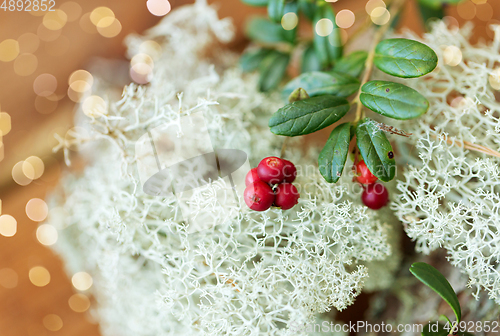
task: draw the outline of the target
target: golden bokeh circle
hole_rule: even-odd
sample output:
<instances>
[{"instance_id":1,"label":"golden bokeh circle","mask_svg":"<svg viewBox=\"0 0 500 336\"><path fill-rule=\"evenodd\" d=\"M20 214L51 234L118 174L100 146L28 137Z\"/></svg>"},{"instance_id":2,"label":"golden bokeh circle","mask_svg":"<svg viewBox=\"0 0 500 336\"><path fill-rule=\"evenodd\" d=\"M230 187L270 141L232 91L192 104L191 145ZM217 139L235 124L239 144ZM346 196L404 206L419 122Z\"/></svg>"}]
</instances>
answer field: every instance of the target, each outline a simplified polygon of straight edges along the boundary
<instances>
[{"instance_id":1,"label":"golden bokeh circle","mask_svg":"<svg viewBox=\"0 0 500 336\"><path fill-rule=\"evenodd\" d=\"M7 62L13 61L19 54L20 51L19 42L13 39L7 39L1 42L0 43L0 61Z\"/></svg>"},{"instance_id":2,"label":"golden bokeh circle","mask_svg":"<svg viewBox=\"0 0 500 336\"><path fill-rule=\"evenodd\" d=\"M43 287L49 284L51 279L51 277L49 272L45 267L39 266L38 266L31 268L29 271L29 278L33 285L37 286L38 287Z\"/></svg>"}]
</instances>

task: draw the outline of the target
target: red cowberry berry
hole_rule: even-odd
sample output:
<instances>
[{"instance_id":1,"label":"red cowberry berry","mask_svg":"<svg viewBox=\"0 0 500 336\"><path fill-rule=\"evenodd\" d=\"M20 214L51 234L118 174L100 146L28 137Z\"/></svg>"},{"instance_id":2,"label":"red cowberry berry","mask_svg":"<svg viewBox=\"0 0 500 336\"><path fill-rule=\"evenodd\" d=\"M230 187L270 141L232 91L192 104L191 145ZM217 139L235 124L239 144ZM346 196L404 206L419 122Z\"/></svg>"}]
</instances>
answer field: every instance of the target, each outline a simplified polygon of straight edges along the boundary
<instances>
[{"instance_id":1,"label":"red cowberry berry","mask_svg":"<svg viewBox=\"0 0 500 336\"><path fill-rule=\"evenodd\" d=\"M257 168L252 168L247 174L245 180L245 185L247 186L257 181L260 181L260 179L257 173Z\"/></svg>"},{"instance_id":2,"label":"red cowberry berry","mask_svg":"<svg viewBox=\"0 0 500 336\"><path fill-rule=\"evenodd\" d=\"M286 183L279 184L276 190L276 197L274 203L275 206L279 207L283 210L289 209L296 205L300 196L297 189L293 184L284 182Z\"/></svg>"},{"instance_id":3,"label":"red cowberry berry","mask_svg":"<svg viewBox=\"0 0 500 336\"><path fill-rule=\"evenodd\" d=\"M372 174L370 170L368 168L363 160L360 160L356 165L356 171L358 175L357 178L358 181L363 184L368 184L368 185L372 184L376 182L378 178Z\"/></svg>"},{"instance_id":4,"label":"red cowberry berry","mask_svg":"<svg viewBox=\"0 0 500 336\"><path fill-rule=\"evenodd\" d=\"M285 162L281 158L275 157L267 157L262 160L259 164L257 168L257 172L260 179L264 182L271 184L275 184L280 183L284 180L285 176Z\"/></svg>"},{"instance_id":5,"label":"red cowberry berry","mask_svg":"<svg viewBox=\"0 0 500 336\"><path fill-rule=\"evenodd\" d=\"M376 210L381 208L387 204L389 200L389 194L387 190L384 185L379 183L374 183L376 184L371 184L366 187L363 192L361 197L363 204L370 208Z\"/></svg>"},{"instance_id":6,"label":"red cowberry berry","mask_svg":"<svg viewBox=\"0 0 500 336\"><path fill-rule=\"evenodd\" d=\"M253 210L258 211L264 211L270 208L276 198L273 191L269 185L261 181L257 181L247 186L244 192L244 200L248 207Z\"/></svg>"},{"instance_id":7,"label":"red cowberry berry","mask_svg":"<svg viewBox=\"0 0 500 336\"><path fill-rule=\"evenodd\" d=\"M295 179L297 174L297 170L294 164L291 162L287 160L283 160L285 163L285 176L284 181L290 183L292 183Z\"/></svg>"}]
</instances>

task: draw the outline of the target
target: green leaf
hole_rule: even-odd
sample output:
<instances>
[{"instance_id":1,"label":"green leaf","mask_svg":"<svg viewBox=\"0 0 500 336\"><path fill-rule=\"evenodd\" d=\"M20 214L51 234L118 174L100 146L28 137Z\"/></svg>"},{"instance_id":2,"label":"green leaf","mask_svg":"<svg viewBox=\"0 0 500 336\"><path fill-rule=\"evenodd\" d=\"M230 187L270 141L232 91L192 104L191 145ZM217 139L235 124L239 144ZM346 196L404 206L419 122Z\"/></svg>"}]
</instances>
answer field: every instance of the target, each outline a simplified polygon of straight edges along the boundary
<instances>
[{"instance_id":1,"label":"green leaf","mask_svg":"<svg viewBox=\"0 0 500 336\"><path fill-rule=\"evenodd\" d=\"M377 123L369 118L366 118L361 120L356 129L357 145L360 151L362 157L370 171L374 175L382 181L387 182L393 179L395 175L396 168L393 149L384 132L377 127Z\"/></svg>"},{"instance_id":2,"label":"green leaf","mask_svg":"<svg viewBox=\"0 0 500 336\"><path fill-rule=\"evenodd\" d=\"M410 268L410 272L419 280L427 286L433 290L445 300L449 305L452 309L455 314L457 321L461 321L461 309L459 301L457 296L455 292L452 287L447 280L437 269L430 265L426 263L422 262L412 263L412 265Z\"/></svg>"},{"instance_id":3,"label":"green leaf","mask_svg":"<svg viewBox=\"0 0 500 336\"><path fill-rule=\"evenodd\" d=\"M342 57L343 50L340 31L336 24L335 15L331 6L327 3L322 3L324 4L318 7L314 16L313 27L316 27L318 21L325 18L330 20L333 24L334 28L332 32L327 36L322 36L318 35L316 29L314 29L314 38L313 43L317 55L323 68L327 68L334 64L334 62Z\"/></svg>"},{"instance_id":4,"label":"green leaf","mask_svg":"<svg viewBox=\"0 0 500 336\"><path fill-rule=\"evenodd\" d=\"M308 72L302 74L295 78L286 85L282 92L282 96L286 98L296 89L300 87L306 90L310 97L328 94L340 97L346 97L356 92L359 88L360 84L359 80L351 76L333 72L326 73L322 72Z\"/></svg>"},{"instance_id":5,"label":"green leaf","mask_svg":"<svg viewBox=\"0 0 500 336\"><path fill-rule=\"evenodd\" d=\"M250 21L246 28L246 34L249 38L258 42L265 43L277 43L282 42L289 41L286 35L286 31L282 28L281 24L274 23L265 18L257 17Z\"/></svg>"},{"instance_id":6,"label":"green leaf","mask_svg":"<svg viewBox=\"0 0 500 336\"><path fill-rule=\"evenodd\" d=\"M242 0L242 2L248 5L253 6L267 6L269 1L270 0Z\"/></svg>"},{"instance_id":7,"label":"green leaf","mask_svg":"<svg viewBox=\"0 0 500 336\"><path fill-rule=\"evenodd\" d=\"M328 126L338 121L348 112L350 107L348 101L342 98L329 95L325 95L294 102L283 107L273 114L269 121L269 125L271 132L278 135L293 136L303 135L315 132Z\"/></svg>"},{"instance_id":8,"label":"green leaf","mask_svg":"<svg viewBox=\"0 0 500 336\"><path fill-rule=\"evenodd\" d=\"M314 45L309 45L304 52L302 57L301 70L302 73L314 71L320 71L321 69L321 65L320 61L315 52Z\"/></svg>"},{"instance_id":9,"label":"green leaf","mask_svg":"<svg viewBox=\"0 0 500 336\"><path fill-rule=\"evenodd\" d=\"M290 30L285 30L283 27L284 35L285 39L289 42L293 44L295 43L295 40L297 32L297 25L296 27ZM284 9L284 14L290 13L290 12L294 13L298 16L298 6L297 2L293 1L294 2L287 2ZM281 27L281 21L279 24L280 24Z\"/></svg>"},{"instance_id":10,"label":"green leaf","mask_svg":"<svg viewBox=\"0 0 500 336\"><path fill-rule=\"evenodd\" d=\"M314 20L315 13L317 9L317 5L316 5L315 1L309 0L298 0L299 6L299 8L310 21Z\"/></svg>"},{"instance_id":11,"label":"green leaf","mask_svg":"<svg viewBox=\"0 0 500 336\"><path fill-rule=\"evenodd\" d=\"M402 84L385 81L370 81L362 86L360 98L361 103L373 111L382 115L396 119L404 120L416 118L427 112L429 107L429 103L425 97L413 89Z\"/></svg>"},{"instance_id":12,"label":"green leaf","mask_svg":"<svg viewBox=\"0 0 500 336\"><path fill-rule=\"evenodd\" d=\"M465 0L418 0L419 3L435 9L437 9L444 5L444 4L448 4L455 5Z\"/></svg>"},{"instance_id":13,"label":"green leaf","mask_svg":"<svg viewBox=\"0 0 500 336\"><path fill-rule=\"evenodd\" d=\"M394 39L387 39L380 42L377 46L375 51L374 64L381 70L386 73L397 77L408 78L413 78L422 76L434 70L437 65L438 58L434 51L426 45L414 40L398 38Z\"/></svg>"},{"instance_id":14,"label":"green leaf","mask_svg":"<svg viewBox=\"0 0 500 336\"><path fill-rule=\"evenodd\" d=\"M268 15L272 22L281 23L282 18L285 13L285 8L286 0L269 0L268 7L267 6Z\"/></svg>"},{"instance_id":15,"label":"green leaf","mask_svg":"<svg viewBox=\"0 0 500 336\"><path fill-rule=\"evenodd\" d=\"M365 64L368 54L366 51L356 51L342 58L335 63L333 70L337 72L347 74L351 76L356 78L360 76L365 67Z\"/></svg>"},{"instance_id":16,"label":"green leaf","mask_svg":"<svg viewBox=\"0 0 500 336\"><path fill-rule=\"evenodd\" d=\"M259 86L260 90L264 92L269 91L277 87L285 75L288 64L290 59L290 55L273 50L270 54L265 57L260 66L260 71L261 75L259 81Z\"/></svg>"},{"instance_id":17,"label":"green leaf","mask_svg":"<svg viewBox=\"0 0 500 336\"><path fill-rule=\"evenodd\" d=\"M252 50L248 51L243 54L240 59L240 65L243 71L246 72L250 72L258 68L261 63L263 60L271 51L272 50L268 49L260 48L262 49Z\"/></svg>"},{"instance_id":18,"label":"green leaf","mask_svg":"<svg viewBox=\"0 0 500 336\"><path fill-rule=\"evenodd\" d=\"M331 133L327 141L318 158L319 170L321 174L328 183L335 183L340 179L347 159L350 141L353 135L351 132L351 124L347 122L336 127Z\"/></svg>"}]
</instances>

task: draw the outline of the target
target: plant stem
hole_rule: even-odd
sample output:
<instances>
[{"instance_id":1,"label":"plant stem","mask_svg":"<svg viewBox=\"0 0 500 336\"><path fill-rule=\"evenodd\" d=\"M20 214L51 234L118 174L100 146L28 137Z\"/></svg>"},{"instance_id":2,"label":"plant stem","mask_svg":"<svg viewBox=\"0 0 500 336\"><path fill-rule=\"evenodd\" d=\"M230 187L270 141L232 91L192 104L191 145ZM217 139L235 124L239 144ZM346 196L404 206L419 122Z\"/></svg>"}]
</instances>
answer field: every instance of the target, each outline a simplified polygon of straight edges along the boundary
<instances>
[{"instance_id":1,"label":"plant stem","mask_svg":"<svg viewBox=\"0 0 500 336\"><path fill-rule=\"evenodd\" d=\"M500 159L500 153L494 150L484 146L475 144L467 141L452 140L448 138L442 136L439 138L445 141L449 144L466 149L486 154L492 156L499 157ZM437 136L433 135L433 137L438 138Z\"/></svg>"},{"instance_id":2,"label":"plant stem","mask_svg":"<svg viewBox=\"0 0 500 336\"><path fill-rule=\"evenodd\" d=\"M356 98L351 102L357 104L356 112L356 116L354 122L358 122L362 117L362 105L360 101L361 88L370 78L371 74L373 70L373 63L375 52L376 47L382 38L389 28L401 9L403 4L404 4L405 0L394 0L394 1L390 8L390 18L388 22L379 28L374 37L373 42L370 48L367 59L365 65L365 69L363 77Z\"/></svg>"}]
</instances>

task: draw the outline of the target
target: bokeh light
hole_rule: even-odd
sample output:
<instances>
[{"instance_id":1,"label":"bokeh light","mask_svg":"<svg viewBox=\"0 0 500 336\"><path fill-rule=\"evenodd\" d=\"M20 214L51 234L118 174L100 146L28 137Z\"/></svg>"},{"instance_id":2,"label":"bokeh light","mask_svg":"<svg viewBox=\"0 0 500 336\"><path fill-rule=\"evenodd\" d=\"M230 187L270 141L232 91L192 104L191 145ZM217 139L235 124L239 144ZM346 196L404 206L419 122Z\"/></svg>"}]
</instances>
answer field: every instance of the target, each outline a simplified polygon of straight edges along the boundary
<instances>
[{"instance_id":1,"label":"bokeh light","mask_svg":"<svg viewBox=\"0 0 500 336\"><path fill-rule=\"evenodd\" d=\"M327 36L333 32L334 26L333 22L329 19L325 18L319 20L316 24L315 29L317 35L322 36Z\"/></svg>"},{"instance_id":2,"label":"bokeh light","mask_svg":"<svg viewBox=\"0 0 500 336\"><path fill-rule=\"evenodd\" d=\"M134 82L138 83L139 84L146 84L150 82L152 78L152 68L148 65L144 63L139 63L131 67L130 72L130 76Z\"/></svg>"},{"instance_id":3,"label":"bokeh light","mask_svg":"<svg viewBox=\"0 0 500 336\"><path fill-rule=\"evenodd\" d=\"M18 56L15 60L14 65L14 70L17 75L22 76L28 76L34 73L36 70L38 66L38 60L36 56L32 54L28 53L23 53Z\"/></svg>"},{"instance_id":4,"label":"bokeh light","mask_svg":"<svg viewBox=\"0 0 500 336\"><path fill-rule=\"evenodd\" d=\"M475 17L476 13L476 8L475 4L471 1L467 0L462 2L457 5L457 11L459 15L459 16L466 20L471 20Z\"/></svg>"},{"instance_id":5,"label":"bokeh light","mask_svg":"<svg viewBox=\"0 0 500 336\"><path fill-rule=\"evenodd\" d=\"M122 28L122 26L119 20L115 18L107 17L106 17L99 22L105 26L97 26L97 30L100 35L107 38L111 38L115 37L121 32Z\"/></svg>"},{"instance_id":6,"label":"bokeh light","mask_svg":"<svg viewBox=\"0 0 500 336\"><path fill-rule=\"evenodd\" d=\"M68 301L68 303L70 307L73 311L81 313L82 312L84 312L88 310L90 306L90 301L89 299L86 295L78 293L80 294L75 294L70 297Z\"/></svg>"},{"instance_id":7,"label":"bokeh light","mask_svg":"<svg viewBox=\"0 0 500 336\"><path fill-rule=\"evenodd\" d=\"M474 3L480 5L478 4L483 4L487 3L488 0L472 0Z\"/></svg>"},{"instance_id":8,"label":"bokeh light","mask_svg":"<svg viewBox=\"0 0 500 336\"><path fill-rule=\"evenodd\" d=\"M84 70L76 70L71 74L69 78L68 83L72 90L76 91L77 92L85 92L90 90L91 89L94 82L94 78L93 77L88 71Z\"/></svg>"},{"instance_id":9,"label":"bokeh light","mask_svg":"<svg viewBox=\"0 0 500 336\"><path fill-rule=\"evenodd\" d=\"M48 314L50 315L46 315L43 319L43 324L46 329L50 331L59 331L63 326L63 322L61 318L58 315L54 314Z\"/></svg>"},{"instance_id":10,"label":"bokeh light","mask_svg":"<svg viewBox=\"0 0 500 336\"><path fill-rule=\"evenodd\" d=\"M14 181L18 184L22 186L26 186L32 182L32 179L31 179L24 174L23 165L24 165L24 161L20 161L13 166L12 171L12 177Z\"/></svg>"},{"instance_id":11,"label":"bokeh light","mask_svg":"<svg viewBox=\"0 0 500 336\"><path fill-rule=\"evenodd\" d=\"M52 95L55 91L57 87L57 80L53 75L45 73L38 76L35 80L33 86L34 91L37 95L45 97Z\"/></svg>"},{"instance_id":12,"label":"bokeh light","mask_svg":"<svg viewBox=\"0 0 500 336\"><path fill-rule=\"evenodd\" d=\"M43 24L47 29L55 31L55 30L59 30L63 28L67 22L67 16L65 12L59 9L55 9L57 10L47 12L44 16L43 20Z\"/></svg>"},{"instance_id":13,"label":"bokeh light","mask_svg":"<svg viewBox=\"0 0 500 336\"><path fill-rule=\"evenodd\" d=\"M500 68L497 68L490 74L488 79L489 81L489 83L494 90L500 90Z\"/></svg>"},{"instance_id":14,"label":"bokeh light","mask_svg":"<svg viewBox=\"0 0 500 336\"><path fill-rule=\"evenodd\" d=\"M74 274L71 280L73 285L77 290L84 291L88 290L92 285L93 281L92 277L88 273L84 272L79 272L75 274Z\"/></svg>"},{"instance_id":15,"label":"bokeh light","mask_svg":"<svg viewBox=\"0 0 500 336\"><path fill-rule=\"evenodd\" d=\"M105 102L104 99L98 96L92 95L94 96L87 97L84 101L82 105L82 109L85 115L89 116L90 117L96 118L101 116L107 114L107 107Z\"/></svg>"},{"instance_id":16,"label":"bokeh light","mask_svg":"<svg viewBox=\"0 0 500 336\"><path fill-rule=\"evenodd\" d=\"M25 33L18 38L20 53L34 53L38 48L40 44L40 40L38 36L36 34L30 33Z\"/></svg>"},{"instance_id":17,"label":"bokeh light","mask_svg":"<svg viewBox=\"0 0 500 336\"><path fill-rule=\"evenodd\" d=\"M171 9L171 5L169 1L167 0L148 0L147 3L147 7L151 14L155 15L156 16L163 16L169 13Z\"/></svg>"},{"instance_id":18,"label":"bokeh light","mask_svg":"<svg viewBox=\"0 0 500 336\"><path fill-rule=\"evenodd\" d=\"M291 30L297 27L298 21L298 17L296 13L292 12L288 12L283 15L281 22L283 29L287 30Z\"/></svg>"},{"instance_id":19,"label":"bokeh light","mask_svg":"<svg viewBox=\"0 0 500 336\"><path fill-rule=\"evenodd\" d=\"M2 268L4 269L0 269L0 286L5 287L3 288L10 289L15 288L18 284L18 275L13 269L7 268Z\"/></svg>"},{"instance_id":20,"label":"bokeh light","mask_svg":"<svg viewBox=\"0 0 500 336\"><path fill-rule=\"evenodd\" d=\"M19 54L20 50L18 41L11 39L7 39L1 42L0 43L0 61L7 62L13 61Z\"/></svg>"},{"instance_id":21,"label":"bokeh light","mask_svg":"<svg viewBox=\"0 0 500 336\"><path fill-rule=\"evenodd\" d=\"M72 1L67 1L69 2L65 2L60 5L60 10L62 10L67 16L67 20L68 22L72 22L77 20L79 19L82 12L82 10L81 6L77 3Z\"/></svg>"},{"instance_id":22,"label":"bokeh light","mask_svg":"<svg viewBox=\"0 0 500 336\"><path fill-rule=\"evenodd\" d=\"M338 27L346 29L351 27L354 23L355 21L355 17L354 13L350 10L346 9L339 11L336 16L336 23Z\"/></svg>"},{"instance_id":23,"label":"bokeh light","mask_svg":"<svg viewBox=\"0 0 500 336\"><path fill-rule=\"evenodd\" d=\"M0 235L7 237L12 237L16 234L17 230L17 222L16 220L13 216L5 214L0 216Z\"/></svg>"},{"instance_id":24,"label":"bokeh light","mask_svg":"<svg viewBox=\"0 0 500 336\"><path fill-rule=\"evenodd\" d=\"M41 266L37 266L32 268L29 270L29 278L33 285L37 286L38 287L43 287L49 284L51 279L51 277L49 271L45 268Z\"/></svg>"},{"instance_id":25,"label":"bokeh light","mask_svg":"<svg viewBox=\"0 0 500 336\"><path fill-rule=\"evenodd\" d=\"M366 3L365 8L367 14L371 16L373 10L380 7L385 9L386 7L386 5L384 1L382 0L370 0Z\"/></svg>"},{"instance_id":26,"label":"bokeh light","mask_svg":"<svg viewBox=\"0 0 500 336\"><path fill-rule=\"evenodd\" d=\"M90 17L91 22L97 27L106 27L110 25L112 21L113 20L109 20L115 18L115 14L114 13L110 8L106 7L97 7L91 12Z\"/></svg>"},{"instance_id":27,"label":"bokeh light","mask_svg":"<svg viewBox=\"0 0 500 336\"><path fill-rule=\"evenodd\" d=\"M29 156L23 163L23 173L25 168L24 167L25 165L29 165L33 170L33 176L31 176L25 175L33 179L37 179L41 177L43 175L45 167L44 166L43 160L36 156Z\"/></svg>"},{"instance_id":28,"label":"bokeh light","mask_svg":"<svg viewBox=\"0 0 500 336\"><path fill-rule=\"evenodd\" d=\"M41 199L37 198L33 198L27 202L25 210L28 217L30 219L33 221L38 222L45 220L48 214L48 207L45 201Z\"/></svg>"},{"instance_id":29,"label":"bokeh light","mask_svg":"<svg viewBox=\"0 0 500 336\"><path fill-rule=\"evenodd\" d=\"M31 164L31 163L24 161L22 161L22 166L21 168L23 173L28 179L32 180L34 179L35 171L34 167Z\"/></svg>"},{"instance_id":30,"label":"bokeh light","mask_svg":"<svg viewBox=\"0 0 500 336\"><path fill-rule=\"evenodd\" d=\"M58 239L58 233L57 229L53 226L49 224L43 224L38 227L36 232L36 236L38 240L41 244L46 246L50 246L56 243Z\"/></svg>"},{"instance_id":31,"label":"bokeh light","mask_svg":"<svg viewBox=\"0 0 500 336\"><path fill-rule=\"evenodd\" d=\"M462 60L462 53L458 47L454 46L446 46L446 47L443 53L443 59L445 64L452 66L457 66Z\"/></svg>"},{"instance_id":32,"label":"bokeh light","mask_svg":"<svg viewBox=\"0 0 500 336\"><path fill-rule=\"evenodd\" d=\"M377 7L371 11L370 17L373 23L379 25L385 25L390 19L390 13L386 8L382 7Z\"/></svg>"},{"instance_id":33,"label":"bokeh light","mask_svg":"<svg viewBox=\"0 0 500 336\"><path fill-rule=\"evenodd\" d=\"M11 130L11 118L9 114L5 112L0 112L0 137L7 135Z\"/></svg>"}]
</instances>

